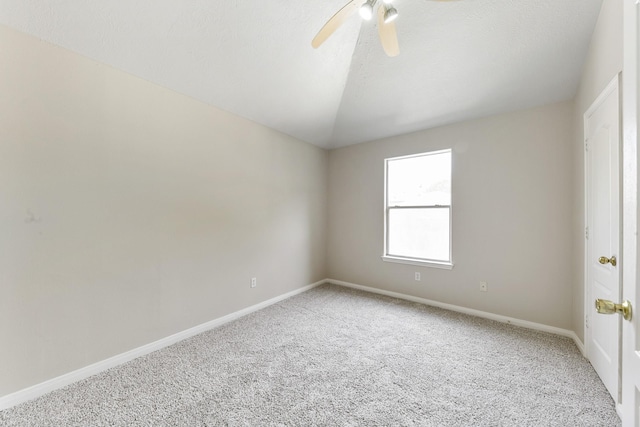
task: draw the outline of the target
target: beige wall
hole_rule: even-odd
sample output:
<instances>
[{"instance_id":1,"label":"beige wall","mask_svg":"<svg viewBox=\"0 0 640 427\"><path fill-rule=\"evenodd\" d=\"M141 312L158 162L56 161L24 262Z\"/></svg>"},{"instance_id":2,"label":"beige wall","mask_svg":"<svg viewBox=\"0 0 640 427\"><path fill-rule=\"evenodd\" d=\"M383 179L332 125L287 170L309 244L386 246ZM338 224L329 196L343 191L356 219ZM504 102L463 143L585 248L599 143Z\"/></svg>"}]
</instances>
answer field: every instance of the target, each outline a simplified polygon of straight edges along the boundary
<instances>
[{"instance_id":1,"label":"beige wall","mask_svg":"<svg viewBox=\"0 0 640 427\"><path fill-rule=\"evenodd\" d=\"M327 152L320 149L61 49L0 26L0 396L104 359L325 278L326 229ZM258 277L258 288L249 289L250 277Z\"/></svg>"},{"instance_id":2,"label":"beige wall","mask_svg":"<svg viewBox=\"0 0 640 427\"><path fill-rule=\"evenodd\" d=\"M583 115L607 85L622 69L623 56L622 1L618 0L604 0L599 18L592 39L579 88L575 98L574 133L575 137L572 151L575 167L573 176L574 188L573 222L574 226L573 273L573 308L572 328L583 342L584 340L584 239L585 221L584 198L584 138Z\"/></svg>"},{"instance_id":3,"label":"beige wall","mask_svg":"<svg viewBox=\"0 0 640 427\"><path fill-rule=\"evenodd\" d=\"M531 110L501 115L357 145L331 151L329 158L329 213L328 270L330 278L388 290L567 329L571 329L572 278L567 259L571 255L572 233L571 213L572 203L572 180L573 103L567 102ZM452 271L384 262L381 258L383 247L383 158L446 148L453 148L453 259L455 266ZM479 281L488 281L489 292L479 292ZM420 282L414 281L414 272L422 272Z\"/></svg>"}]
</instances>

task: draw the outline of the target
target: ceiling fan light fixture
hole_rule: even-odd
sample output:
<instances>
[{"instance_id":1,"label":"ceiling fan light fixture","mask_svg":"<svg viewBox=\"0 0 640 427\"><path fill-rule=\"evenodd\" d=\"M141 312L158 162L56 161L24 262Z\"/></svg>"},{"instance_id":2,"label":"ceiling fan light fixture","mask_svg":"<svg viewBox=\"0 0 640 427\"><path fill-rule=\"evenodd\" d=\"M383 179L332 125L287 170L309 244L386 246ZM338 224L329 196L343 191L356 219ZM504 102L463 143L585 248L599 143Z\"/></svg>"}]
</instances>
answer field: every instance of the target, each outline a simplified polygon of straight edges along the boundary
<instances>
[{"instance_id":1,"label":"ceiling fan light fixture","mask_svg":"<svg viewBox=\"0 0 640 427\"><path fill-rule=\"evenodd\" d=\"M391 4L393 0L383 0L383 3L387 4Z\"/></svg>"},{"instance_id":2,"label":"ceiling fan light fixture","mask_svg":"<svg viewBox=\"0 0 640 427\"><path fill-rule=\"evenodd\" d=\"M373 8L375 4L376 0L368 0L359 8L359 13L362 18L366 20L370 20L372 18L373 14Z\"/></svg>"},{"instance_id":3,"label":"ceiling fan light fixture","mask_svg":"<svg viewBox=\"0 0 640 427\"><path fill-rule=\"evenodd\" d=\"M393 21L398 17L398 13L396 9L392 6L385 6L384 21L384 23L389 23Z\"/></svg>"}]
</instances>

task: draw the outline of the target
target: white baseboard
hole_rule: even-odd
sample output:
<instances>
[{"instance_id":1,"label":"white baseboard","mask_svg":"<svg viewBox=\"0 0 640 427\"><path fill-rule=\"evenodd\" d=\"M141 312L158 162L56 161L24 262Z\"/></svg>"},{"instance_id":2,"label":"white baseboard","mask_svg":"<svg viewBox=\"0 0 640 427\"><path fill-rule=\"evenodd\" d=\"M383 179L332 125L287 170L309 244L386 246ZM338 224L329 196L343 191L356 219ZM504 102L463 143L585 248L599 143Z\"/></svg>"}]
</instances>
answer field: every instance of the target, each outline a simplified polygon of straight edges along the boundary
<instances>
[{"instance_id":1,"label":"white baseboard","mask_svg":"<svg viewBox=\"0 0 640 427\"><path fill-rule=\"evenodd\" d=\"M33 399L86 378L150 353L161 349L201 333L215 328L249 314L311 289L326 282L326 279L284 294L191 328L126 352L68 373L35 385L4 396L0 398L0 411Z\"/></svg>"},{"instance_id":2,"label":"white baseboard","mask_svg":"<svg viewBox=\"0 0 640 427\"><path fill-rule=\"evenodd\" d=\"M584 344L577 335L574 331L570 331L571 333L571 337L583 356L586 357L586 352Z\"/></svg>"},{"instance_id":3,"label":"white baseboard","mask_svg":"<svg viewBox=\"0 0 640 427\"><path fill-rule=\"evenodd\" d=\"M0 411L33 399L132 360L169 346L183 340L212 329L311 289L324 283L328 283L392 297L480 317L527 328L551 333L572 338L584 356L584 345L574 331L559 328L482 311L426 299L404 294L332 279L326 279L246 308L145 345L57 377L7 395L0 397Z\"/></svg>"},{"instance_id":4,"label":"white baseboard","mask_svg":"<svg viewBox=\"0 0 640 427\"><path fill-rule=\"evenodd\" d=\"M584 346L574 331L505 316L468 308L404 294L361 285L351 283L327 278L326 282L336 285L342 286L410 301L441 308L474 316L514 325L534 330L542 331L571 338L584 356Z\"/></svg>"}]
</instances>

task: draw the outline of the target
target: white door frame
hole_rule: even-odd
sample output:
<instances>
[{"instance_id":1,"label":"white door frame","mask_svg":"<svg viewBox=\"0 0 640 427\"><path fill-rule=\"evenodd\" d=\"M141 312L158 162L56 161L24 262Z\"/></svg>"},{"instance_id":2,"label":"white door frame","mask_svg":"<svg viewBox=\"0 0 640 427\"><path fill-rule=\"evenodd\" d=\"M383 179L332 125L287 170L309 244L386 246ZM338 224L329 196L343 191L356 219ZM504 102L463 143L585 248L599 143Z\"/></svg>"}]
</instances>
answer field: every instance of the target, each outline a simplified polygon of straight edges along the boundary
<instances>
[{"instance_id":1,"label":"white door frame","mask_svg":"<svg viewBox=\"0 0 640 427\"><path fill-rule=\"evenodd\" d=\"M622 189L623 227L622 243L626 262L623 263L622 299L631 301L634 313L631 321L622 321L622 363L621 368L622 390L621 401L618 410L624 427L640 427L640 397L635 390L640 387L640 355L635 351L640 345L636 340L640 339L640 285L637 281L638 277L637 270L639 263L638 239L637 234L639 217L638 212L638 124L640 120L640 77L638 73L640 69L638 49L640 49L640 7L637 0L624 0L623 9L623 45L622 104L622 138L623 152Z\"/></svg>"},{"instance_id":2,"label":"white door frame","mask_svg":"<svg viewBox=\"0 0 640 427\"><path fill-rule=\"evenodd\" d=\"M592 353L591 345L592 335L590 325L594 320L588 316L593 310L595 300L591 293L591 289L589 267L591 258L603 254L591 254L588 237L590 220L589 210L590 194L589 176L590 172L590 154L587 148L587 118L593 114L608 98L614 91L618 93L618 118L621 119L619 73L613 78L583 115L583 123L585 143L584 152L584 219L585 223L584 265L584 339L585 355L589 360ZM618 251L614 254L606 254L606 256L616 255L620 263L618 268L613 270L617 274L620 288L622 287L622 269L625 256L622 245L622 232L623 228L622 215L622 183L619 178L619 186L618 210L620 217L618 223ZM621 387L621 360L618 356L618 370L617 391L613 397L617 406L620 401ZM621 144L619 140L618 153L618 173L621 178L622 162ZM618 326L618 355L621 355L621 328ZM619 299L622 295L616 295L613 299Z\"/></svg>"}]
</instances>

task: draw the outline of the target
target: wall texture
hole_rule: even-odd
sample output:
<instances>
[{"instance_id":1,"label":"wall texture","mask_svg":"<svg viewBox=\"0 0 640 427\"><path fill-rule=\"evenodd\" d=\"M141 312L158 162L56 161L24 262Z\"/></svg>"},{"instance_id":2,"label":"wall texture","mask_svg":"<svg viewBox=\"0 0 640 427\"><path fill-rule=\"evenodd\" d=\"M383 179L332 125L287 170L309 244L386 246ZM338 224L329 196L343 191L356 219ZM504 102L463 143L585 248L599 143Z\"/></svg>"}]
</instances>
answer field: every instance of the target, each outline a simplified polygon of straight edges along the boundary
<instances>
[{"instance_id":1,"label":"wall texture","mask_svg":"<svg viewBox=\"0 0 640 427\"><path fill-rule=\"evenodd\" d=\"M584 342L584 240L585 220L584 197L584 139L583 116L590 106L613 78L622 70L623 58L623 51L622 2L618 0L604 0L592 39L580 84L575 99L574 133L575 137L572 152L575 166L573 179L574 185L573 192L574 196L573 213L574 234L573 239L573 311L572 328L580 339Z\"/></svg>"},{"instance_id":2,"label":"wall texture","mask_svg":"<svg viewBox=\"0 0 640 427\"><path fill-rule=\"evenodd\" d=\"M573 103L567 102L535 109L496 116L334 150L329 154L329 212L328 271L330 278L407 294L571 330L572 272L570 263L572 244L572 181ZM383 162L385 158L445 148L453 148L453 260L455 265L452 271L384 262L381 258L383 247ZM488 281L489 292L479 292L479 281ZM422 273L420 283L413 280L416 270Z\"/></svg>"},{"instance_id":3,"label":"wall texture","mask_svg":"<svg viewBox=\"0 0 640 427\"><path fill-rule=\"evenodd\" d=\"M325 278L327 170L328 154L323 150L14 31L0 26L0 325L0 396L79 368ZM249 289L250 277L258 277L258 288Z\"/></svg>"}]
</instances>

